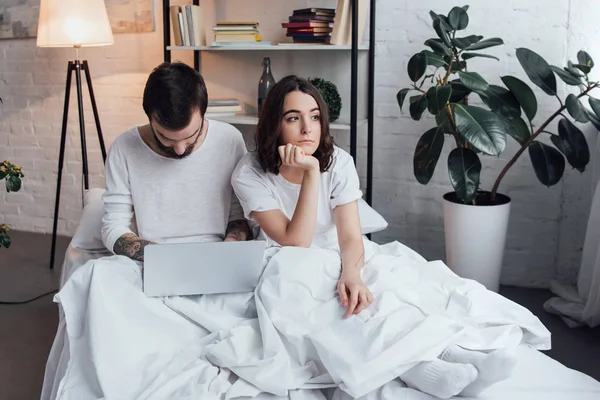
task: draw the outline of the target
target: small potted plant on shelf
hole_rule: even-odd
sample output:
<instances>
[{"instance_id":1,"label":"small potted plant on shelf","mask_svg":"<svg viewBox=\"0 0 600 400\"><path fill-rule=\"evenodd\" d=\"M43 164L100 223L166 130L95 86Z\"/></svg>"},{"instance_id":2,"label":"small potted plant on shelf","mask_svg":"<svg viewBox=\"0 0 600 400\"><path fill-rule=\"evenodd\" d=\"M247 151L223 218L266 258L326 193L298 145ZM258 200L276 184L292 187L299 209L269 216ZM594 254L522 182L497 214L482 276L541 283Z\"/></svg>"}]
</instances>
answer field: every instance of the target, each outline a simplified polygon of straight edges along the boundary
<instances>
[{"instance_id":1,"label":"small potted plant on shelf","mask_svg":"<svg viewBox=\"0 0 600 400\"><path fill-rule=\"evenodd\" d=\"M452 8L447 16L430 12L433 28L437 36L424 42L429 48L412 56L406 66L412 85L397 92L397 100L401 110L409 92L409 114L415 120L420 120L425 110L434 115L436 125L424 132L417 143L413 159L414 174L418 182L425 185L430 181L440 157L446 136L457 146L449 153L447 162L450 181L455 191L444 194L444 220L447 264L459 275L479 281L491 290L497 290L502 266L511 200L508 196L499 192L500 184L508 171L524 152L528 152L535 174L541 183L549 187L561 181L567 162L582 173L591 158L584 134L566 115L565 110L575 122L592 124L600 130L600 101L589 96L600 84L590 80L589 74L594 64L592 58L584 50L577 53L577 62L570 62L563 68L550 65L539 55L527 48L517 48L516 53L517 59L531 82L540 87L546 94L558 98L557 110L538 125L533 122L538 110L536 96L527 84L514 76L500 76L503 86L490 84L476 71L467 70L467 60L477 57L499 59L480 50L504 44L501 38L484 39L481 35L457 35L469 25L468 6ZM481 159L487 156L499 156L505 149L508 135L520 146L499 173L490 191L480 189ZM569 94L563 102L557 94L557 77L568 85L579 88L579 94ZM560 116L557 134L546 130L549 124ZM482 106L469 105L469 97L475 95L481 98ZM585 108L580 100L587 96L592 110ZM541 135L549 135L552 146L541 141Z\"/></svg>"},{"instance_id":2,"label":"small potted plant on shelf","mask_svg":"<svg viewBox=\"0 0 600 400\"><path fill-rule=\"evenodd\" d=\"M16 192L20 190L22 183L20 179L24 177L20 165L15 165L7 161L0 162L0 181L4 179L6 180L5 185L7 193ZM9 229L6 225L0 223L0 248L2 247L9 248L11 243L10 237L8 233Z\"/></svg>"}]
</instances>

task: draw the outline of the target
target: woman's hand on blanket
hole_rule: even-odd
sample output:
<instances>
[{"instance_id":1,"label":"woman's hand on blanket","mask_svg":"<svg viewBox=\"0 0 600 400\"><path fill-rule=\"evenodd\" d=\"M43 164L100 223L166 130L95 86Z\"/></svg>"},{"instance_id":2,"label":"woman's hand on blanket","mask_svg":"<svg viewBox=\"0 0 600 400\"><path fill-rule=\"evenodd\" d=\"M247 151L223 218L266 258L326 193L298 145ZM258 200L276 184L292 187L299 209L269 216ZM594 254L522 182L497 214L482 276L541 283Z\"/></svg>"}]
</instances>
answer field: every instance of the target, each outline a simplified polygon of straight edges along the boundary
<instances>
[{"instance_id":1,"label":"woman's hand on blanket","mask_svg":"<svg viewBox=\"0 0 600 400\"><path fill-rule=\"evenodd\" d=\"M354 314L358 314L370 305L373 301L373 295L361 279L360 272L354 271L343 272L337 286L338 293L343 306L347 309L345 316L347 318Z\"/></svg>"},{"instance_id":2,"label":"woman's hand on blanket","mask_svg":"<svg viewBox=\"0 0 600 400\"><path fill-rule=\"evenodd\" d=\"M314 170L320 171L319 161L311 155L306 155L303 150L299 147L288 143L288 144L277 147L283 164L295 168L299 168L305 171Z\"/></svg>"}]
</instances>

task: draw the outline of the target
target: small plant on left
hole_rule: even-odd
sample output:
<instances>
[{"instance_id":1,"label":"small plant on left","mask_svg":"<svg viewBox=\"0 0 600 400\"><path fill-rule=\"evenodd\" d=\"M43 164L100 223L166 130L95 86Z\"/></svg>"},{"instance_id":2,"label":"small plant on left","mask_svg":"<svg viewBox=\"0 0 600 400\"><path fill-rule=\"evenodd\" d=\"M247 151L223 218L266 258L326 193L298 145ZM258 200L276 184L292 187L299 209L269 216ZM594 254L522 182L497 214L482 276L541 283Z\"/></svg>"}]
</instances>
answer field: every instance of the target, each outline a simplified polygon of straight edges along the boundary
<instances>
[{"instance_id":1,"label":"small plant on left","mask_svg":"<svg viewBox=\"0 0 600 400\"><path fill-rule=\"evenodd\" d=\"M0 163L0 181L4 179L7 193L20 191L22 184L21 178L25 177L20 166L13 164L8 161L4 161ZM11 243L10 237L8 233L9 229L6 225L0 223L0 247L9 248Z\"/></svg>"}]
</instances>

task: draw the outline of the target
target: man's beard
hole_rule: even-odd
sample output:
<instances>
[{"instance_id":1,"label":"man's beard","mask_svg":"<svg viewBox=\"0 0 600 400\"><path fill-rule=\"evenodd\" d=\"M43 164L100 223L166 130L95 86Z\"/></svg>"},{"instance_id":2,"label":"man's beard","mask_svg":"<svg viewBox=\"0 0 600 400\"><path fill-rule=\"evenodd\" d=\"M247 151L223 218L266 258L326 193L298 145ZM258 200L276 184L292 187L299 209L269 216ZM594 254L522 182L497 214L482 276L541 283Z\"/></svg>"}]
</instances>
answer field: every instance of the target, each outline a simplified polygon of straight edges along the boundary
<instances>
[{"instance_id":1,"label":"man's beard","mask_svg":"<svg viewBox=\"0 0 600 400\"><path fill-rule=\"evenodd\" d=\"M169 158L178 159L182 159L187 157L193 152L196 145L199 139L203 134L204 118L201 124L200 131L197 136L195 141L191 144L187 146L184 152L180 155L175 152L173 148L163 145L156 135L154 129L152 129L153 136L156 144L164 156Z\"/></svg>"},{"instance_id":2,"label":"man's beard","mask_svg":"<svg viewBox=\"0 0 600 400\"><path fill-rule=\"evenodd\" d=\"M198 138L192 144L188 145L184 152L180 155L175 152L173 148L163 145L154 133L154 139L156 144L160 150L162 154L166 157L176 159L182 159L188 157L192 153L197 142Z\"/></svg>"}]
</instances>

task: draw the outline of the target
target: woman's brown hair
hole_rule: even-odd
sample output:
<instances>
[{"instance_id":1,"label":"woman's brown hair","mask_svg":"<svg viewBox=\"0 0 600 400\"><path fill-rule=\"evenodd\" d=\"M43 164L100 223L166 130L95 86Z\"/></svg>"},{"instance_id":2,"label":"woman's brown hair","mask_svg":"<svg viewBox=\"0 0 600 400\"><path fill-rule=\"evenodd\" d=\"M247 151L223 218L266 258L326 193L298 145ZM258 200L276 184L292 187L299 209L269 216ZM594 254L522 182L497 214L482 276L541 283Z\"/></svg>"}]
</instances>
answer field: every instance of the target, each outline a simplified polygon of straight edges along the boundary
<instances>
[{"instance_id":1,"label":"woman's brown hair","mask_svg":"<svg viewBox=\"0 0 600 400\"><path fill-rule=\"evenodd\" d=\"M284 102L287 94L296 91L300 91L313 97L317 103L320 113L321 136L319 146L313 155L319 162L321 172L327 171L331 165L334 148L334 141L329 132L329 121L327 105L317 88L305 79L291 75L283 78L271 88L263 105L260 114L255 137L256 149L259 162L264 171L278 175L281 163L278 147L282 144L280 141Z\"/></svg>"}]
</instances>

